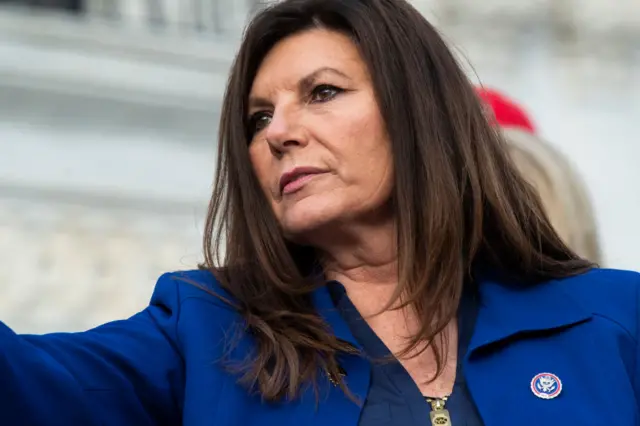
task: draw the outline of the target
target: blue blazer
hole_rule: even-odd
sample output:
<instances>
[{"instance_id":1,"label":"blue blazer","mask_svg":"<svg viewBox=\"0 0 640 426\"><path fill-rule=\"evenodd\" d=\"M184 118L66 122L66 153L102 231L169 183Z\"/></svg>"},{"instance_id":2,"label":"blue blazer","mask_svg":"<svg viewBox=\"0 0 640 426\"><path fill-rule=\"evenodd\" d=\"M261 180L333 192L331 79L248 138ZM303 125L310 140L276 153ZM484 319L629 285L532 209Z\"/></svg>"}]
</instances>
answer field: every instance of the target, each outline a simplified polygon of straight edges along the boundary
<instances>
[{"instance_id":1,"label":"blue blazer","mask_svg":"<svg viewBox=\"0 0 640 426\"><path fill-rule=\"evenodd\" d=\"M293 402L265 403L238 385L235 377L218 364L234 324L242 323L242 318L230 308L192 283L225 295L213 277L205 271L164 274L158 282L148 308L127 320L109 323L84 333L37 335L17 335L4 325L0 326L0 424L10 426L69 425L141 426L150 425L221 426L357 426L360 408L328 382L318 405L312 390ZM640 275L632 271L594 270L580 276L547 283L521 291L497 282L485 281L480 284L481 299L475 332L464 361L467 383L482 418L487 426L568 425L639 425L640 370L638 341ZM364 400L369 386L369 362L357 355L347 355L339 359L351 391ZM357 345L348 328L334 308L326 288L314 293L314 303L338 336ZM554 399L539 398L531 389L532 379L539 373L553 373L562 383L561 393ZM242 356L253 348L250 335L242 336L235 355Z\"/></svg>"}]
</instances>

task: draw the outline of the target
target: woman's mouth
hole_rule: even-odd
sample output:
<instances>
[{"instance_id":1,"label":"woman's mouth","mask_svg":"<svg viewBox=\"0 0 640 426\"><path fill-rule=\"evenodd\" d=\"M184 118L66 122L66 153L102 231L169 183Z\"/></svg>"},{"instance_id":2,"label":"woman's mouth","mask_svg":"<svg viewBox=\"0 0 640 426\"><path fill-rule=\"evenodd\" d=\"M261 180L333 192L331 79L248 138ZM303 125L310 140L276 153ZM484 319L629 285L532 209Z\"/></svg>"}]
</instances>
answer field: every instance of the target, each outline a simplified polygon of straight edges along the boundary
<instances>
[{"instance_id":1,"label":"woman's mouth","mask_svg":"<svg viewBox=\"0 0 640 426\"><path fill-rule=\"evenodd\" d=\"M318 175L326 173L326 171L324 170L312 167L298 167L282 175L280 181L280 189L281 195L286 195L291 194L299 190L303 187L310 181Z\"/></svg>"}]
</instances>

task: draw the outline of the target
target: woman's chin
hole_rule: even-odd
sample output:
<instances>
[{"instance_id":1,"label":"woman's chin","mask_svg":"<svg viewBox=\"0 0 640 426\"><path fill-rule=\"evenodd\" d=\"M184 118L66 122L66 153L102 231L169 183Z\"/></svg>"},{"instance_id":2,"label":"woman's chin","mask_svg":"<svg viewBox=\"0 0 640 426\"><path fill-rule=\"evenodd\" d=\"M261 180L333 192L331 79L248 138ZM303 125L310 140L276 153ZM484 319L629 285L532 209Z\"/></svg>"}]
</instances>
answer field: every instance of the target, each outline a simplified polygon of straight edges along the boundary
<instances>
[{"instance_id":1,"label":"woman's chin","mask_svg":"<svg viewBox=\"0 0 640 426\"><path fill-rule=\"evenodd\" d=\"M330 232L331 224L336 222L339 218L323 209L298 209L295 211L289 211L280 218L280 223L286 238L297 243L305 243L316 238L319 233Z\"/></svg>"},{"instance_id":2,"label":"woman's chin","mask_svg":"<svg viewBox=\"0 0 640 426\"><path fill-rule=\"evenodd\" d=\"M289 238L293 240L304 240L306 235L312 235L327 224L327 221L319 220L310 220L310 218L293 218L288 218L282 221L281 224L284 234Z\"/></svg>"}]
</instances>

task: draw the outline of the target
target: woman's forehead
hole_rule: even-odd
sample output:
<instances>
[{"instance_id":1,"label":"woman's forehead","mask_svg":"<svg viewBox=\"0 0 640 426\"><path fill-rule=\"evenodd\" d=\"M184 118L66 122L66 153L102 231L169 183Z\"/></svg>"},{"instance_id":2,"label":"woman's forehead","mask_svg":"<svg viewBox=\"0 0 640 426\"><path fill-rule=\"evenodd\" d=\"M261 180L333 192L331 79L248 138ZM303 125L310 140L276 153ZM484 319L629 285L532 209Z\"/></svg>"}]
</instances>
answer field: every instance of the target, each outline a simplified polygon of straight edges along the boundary
<instances>
[{"instance_id":1,"label":"woman's forehead","mask_svg":"<svg viewBox=\"0 0 640 426\"><path fill-rule=\"evenodd\" d=\"M324 29L312 29L288 37L278 42L264 58L253 81L252 93L261 92L272 87L297 85L303 79L311 77L319 77L324 74L332 74L336 77L356 79L366 77L368 73L357 48L350 38L338 32Z\"/></svg>"}]
</instances>

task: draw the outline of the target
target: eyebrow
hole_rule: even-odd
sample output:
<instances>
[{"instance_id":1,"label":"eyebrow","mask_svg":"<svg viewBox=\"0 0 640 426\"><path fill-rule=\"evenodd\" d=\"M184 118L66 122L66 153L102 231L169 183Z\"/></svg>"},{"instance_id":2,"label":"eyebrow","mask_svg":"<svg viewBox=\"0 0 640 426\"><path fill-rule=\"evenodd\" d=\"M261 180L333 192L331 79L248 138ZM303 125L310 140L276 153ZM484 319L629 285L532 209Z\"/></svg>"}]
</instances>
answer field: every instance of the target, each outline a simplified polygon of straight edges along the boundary
<instances>
[{"instance_id":1,"label":"eyebrow","mask_svg":"<svg viewBox=\"0 0 640 426\"><path fill-rule=\"evenodd\" d=\"M318 77L319 76L325 73L331 73L346 79L351 79L345 73L335 68L325 66L317 69L303 77L299 80L297 85L301 92L310 88ZM272 106L272 102L265 98L251 96L248 103L249 109L260 108L266 108Z\"/></svg>"}]
</instances>

